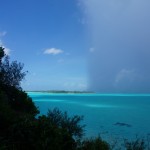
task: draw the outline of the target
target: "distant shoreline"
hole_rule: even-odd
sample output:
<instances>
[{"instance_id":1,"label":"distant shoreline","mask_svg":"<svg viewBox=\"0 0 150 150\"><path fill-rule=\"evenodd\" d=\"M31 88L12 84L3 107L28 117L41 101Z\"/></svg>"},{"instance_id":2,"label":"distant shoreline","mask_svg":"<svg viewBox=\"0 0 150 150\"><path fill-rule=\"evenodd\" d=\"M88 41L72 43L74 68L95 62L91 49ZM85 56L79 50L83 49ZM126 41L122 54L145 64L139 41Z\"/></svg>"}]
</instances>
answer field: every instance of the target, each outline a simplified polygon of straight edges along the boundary
<instances>
[{"instance_id":1,"label":"distant shoreline","mask_svg":"<svg viewBox=\"0 0 150 150\"><path fill-rule=\"evenodd\" d=\"M43 90L39 91L24 91L27 93L33 93L31 92L35 93L39 94L37 93L50 94L61 94L59 95L64 94L78 94L76 95L81 94L82 94L85 95L83 94L93 95L93 94L97 96L146 96L150 97L150 93L99 93L88 91L62 91L64 90L60 91L55 90L45 91L41 91Z\"/></svg>"},{"instance_id":2,"label":"distant shoreline","mask_svg":"<svg viewBox=\"0 0 150 150\"><path fill-rule=\"evenodd\" d=\"M92 94L96 92L86 91L71 91L57 90L51 90L49 91L25 91L28 92L36 92L49 93L60 93L73 94L86 94L84 93L89 94L91 93Z\"/></svg>"}]
</instances>

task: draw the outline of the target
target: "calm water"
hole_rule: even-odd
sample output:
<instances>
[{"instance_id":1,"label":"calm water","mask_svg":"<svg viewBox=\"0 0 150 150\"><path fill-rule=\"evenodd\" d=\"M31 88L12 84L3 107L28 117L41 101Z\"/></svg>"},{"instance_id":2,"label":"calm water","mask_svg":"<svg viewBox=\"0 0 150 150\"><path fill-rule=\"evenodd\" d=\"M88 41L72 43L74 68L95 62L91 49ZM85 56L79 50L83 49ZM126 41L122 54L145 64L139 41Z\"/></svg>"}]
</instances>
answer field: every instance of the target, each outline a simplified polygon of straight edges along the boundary
<instances>
[{"instance_id":1,"label":"calm water","mask_svg":"<svg viewBox=\"0 0 150 150\"><path fill-rule=\"evenodd\" d=\"M36 92L29 92L28 94L32 97L35 104L39 107L41 114L46 114L48 109L52 109L57 107L63 111L67 111L69 115L83 115L84 119L83 124L86 124L85 131L85 136L89 137L91 136L95 136L99 134L103 137L116 138L133 138L137 135L141 136L145 135L150 134L150 94L52 94Z\"/></svg>"}]
</instances>

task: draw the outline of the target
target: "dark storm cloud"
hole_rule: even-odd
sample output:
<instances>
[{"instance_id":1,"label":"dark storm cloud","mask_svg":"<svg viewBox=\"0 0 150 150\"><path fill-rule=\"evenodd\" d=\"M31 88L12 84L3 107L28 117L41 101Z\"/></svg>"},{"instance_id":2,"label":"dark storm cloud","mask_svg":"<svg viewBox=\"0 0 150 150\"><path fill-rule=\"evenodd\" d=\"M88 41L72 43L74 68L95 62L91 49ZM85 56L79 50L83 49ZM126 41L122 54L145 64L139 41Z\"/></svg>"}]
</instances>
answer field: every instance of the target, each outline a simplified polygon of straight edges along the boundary
<instances>
[{"instance_id":1,"label":"dark storm cloud","mask_svg":"<svg viewBox=\"0 0 150 150\"><path fill-rule=\"evenodd\" d=\"M101 92L150 92L150 8L150 0L88 0L86 1L82 0L83 4L84 4L89 25L89 29L91 33L91 38L94 49L93 53L91 53L90 60L89 71L90 69L90 89L95 90Z\"/></svg>"}]
</instances>

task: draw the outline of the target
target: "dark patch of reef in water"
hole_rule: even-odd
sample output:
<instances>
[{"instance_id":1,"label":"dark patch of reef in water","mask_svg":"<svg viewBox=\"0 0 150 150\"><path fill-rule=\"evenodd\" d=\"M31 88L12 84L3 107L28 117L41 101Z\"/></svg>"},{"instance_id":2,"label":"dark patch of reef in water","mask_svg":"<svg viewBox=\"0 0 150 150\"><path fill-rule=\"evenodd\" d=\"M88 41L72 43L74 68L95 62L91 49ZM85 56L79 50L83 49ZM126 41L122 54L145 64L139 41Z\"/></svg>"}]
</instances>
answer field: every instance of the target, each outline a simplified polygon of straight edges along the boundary
<instances>
[{"instance_id":1,"label":"dark patch of reef in water","mask_svg":"<svg viewBox=\"0 0 150 150\"><path fill-rule=\"evenodd\" d=\"M129 127L133 127L129 124L120 122L117 122L113 125L118 126L122 126Z\"/></svg>"}]
</instances>

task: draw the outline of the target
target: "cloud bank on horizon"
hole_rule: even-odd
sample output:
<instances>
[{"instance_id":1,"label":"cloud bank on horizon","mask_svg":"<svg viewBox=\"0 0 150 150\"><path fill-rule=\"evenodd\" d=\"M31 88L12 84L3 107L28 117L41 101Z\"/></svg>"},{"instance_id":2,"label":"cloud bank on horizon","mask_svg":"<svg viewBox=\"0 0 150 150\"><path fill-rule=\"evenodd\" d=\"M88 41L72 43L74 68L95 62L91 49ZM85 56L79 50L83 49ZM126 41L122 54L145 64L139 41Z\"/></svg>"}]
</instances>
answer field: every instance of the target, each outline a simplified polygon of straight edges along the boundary
<instances>
[{"instance_id":1,"label":"cloud bank on horizon","mask_svg":"<svg viewBox=\"0 0 150 150\"><path fill-rule=\"evenodd\" d=\"M80 0L84 9L87 21L88 29L90 30L91 40L91 44L94 50L90 55L89 71L90 77L90 89L100 92L145 92L150 92L150 8L150 1L148 0L110 0Z\"/></svg>"}]
</instances>

